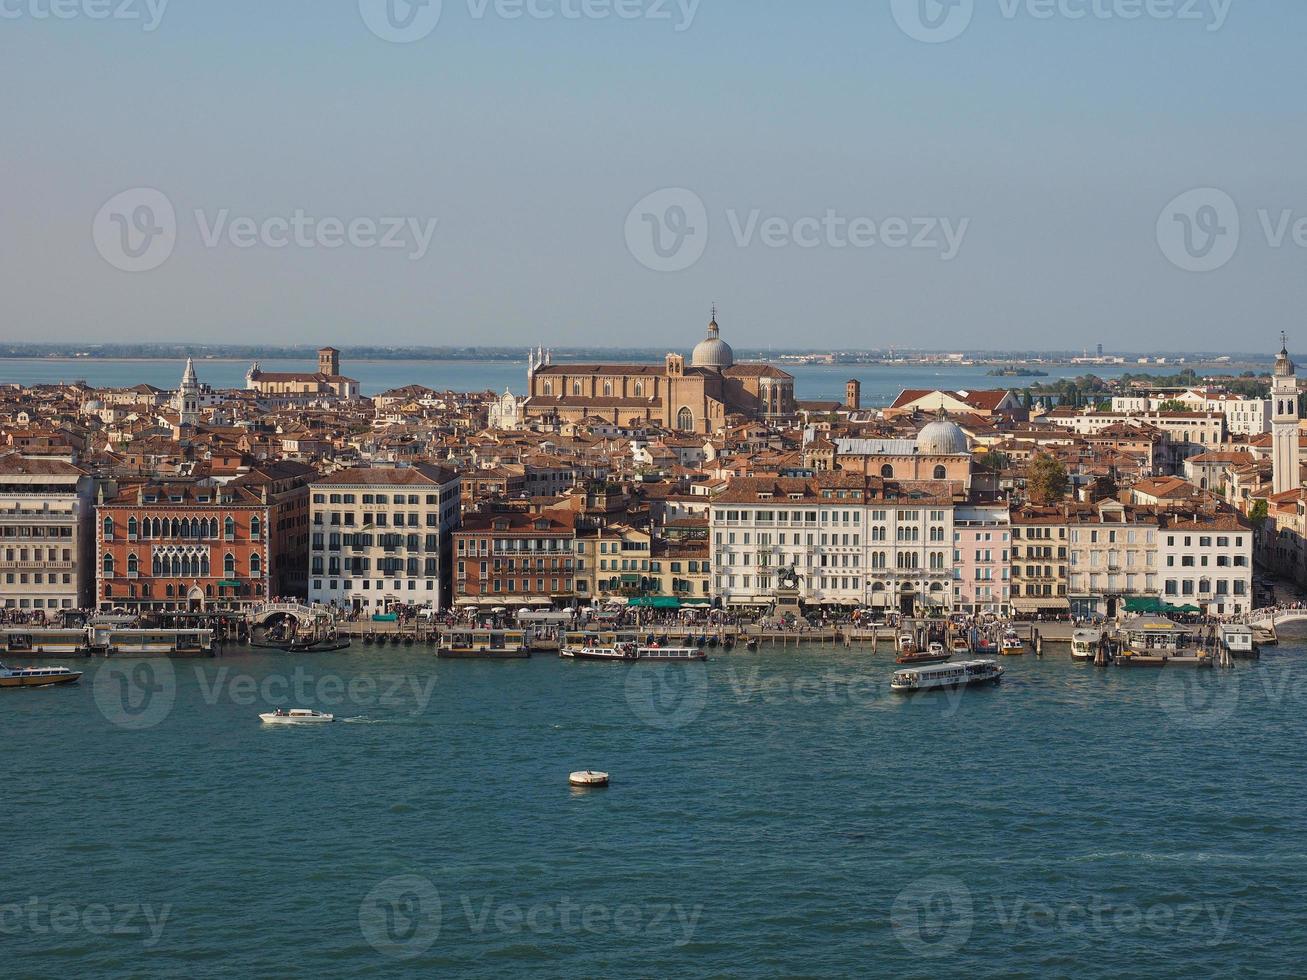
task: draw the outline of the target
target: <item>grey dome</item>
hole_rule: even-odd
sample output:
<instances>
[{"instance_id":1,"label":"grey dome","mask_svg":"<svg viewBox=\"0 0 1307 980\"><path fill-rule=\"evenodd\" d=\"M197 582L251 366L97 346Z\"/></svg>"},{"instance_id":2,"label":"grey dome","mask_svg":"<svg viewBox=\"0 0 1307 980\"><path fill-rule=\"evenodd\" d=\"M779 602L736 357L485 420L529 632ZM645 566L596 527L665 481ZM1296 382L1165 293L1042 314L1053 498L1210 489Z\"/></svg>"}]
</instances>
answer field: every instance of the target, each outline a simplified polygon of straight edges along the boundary
<instances>
[{"instance_id":1,"label":"grey dome","mask_svg":"<svg viewBox=\"0 0 1307 980\"><path fill-rule=\"evenodd\" d=\"M708 336L693 349L690 367L723 370L733 367L734 360L733 351L729 344L720 339L718 325L714 319L709 325Z\"/></svg>"},{"instance_id":2,"label":"grey dome","mask_svg":"<svg viewBox=\"0 0 1307 980\"><path fill-rule=\"evenodd\" d=\"M969 442L967 436L959 426L942 413L940 417L923 427L917 436L916 447L919 455L962 455L969 452Z\"/></svg>"}]
</instances>

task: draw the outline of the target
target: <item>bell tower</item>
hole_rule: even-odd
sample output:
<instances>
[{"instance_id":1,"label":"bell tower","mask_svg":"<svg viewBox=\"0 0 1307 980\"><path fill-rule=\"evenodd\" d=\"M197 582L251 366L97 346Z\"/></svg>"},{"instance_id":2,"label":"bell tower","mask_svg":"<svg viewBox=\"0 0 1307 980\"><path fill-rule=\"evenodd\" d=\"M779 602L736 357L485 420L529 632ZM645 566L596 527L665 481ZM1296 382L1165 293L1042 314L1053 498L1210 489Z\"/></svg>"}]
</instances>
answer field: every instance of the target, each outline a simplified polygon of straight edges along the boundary
<instances>
[{"instance_id":1,"label":"bell tower","mask_svg":"<svg viewBox=\"0 0 1307 980\"><path fill-rule=\"evenodd\" d=\"M340 352L332 347L324 347L318 351L318 373L332 377L339 376L339 360Z\"/></svg>"},{"instance_id":2,"label":"bell tower","mask_svg":"<svg viewBox=\"0 0 1307 980\"><path fill-rule=\"evenodd\" d=\"M1272 386L1273 418L1273 492L1277 494L1297 488L1299 484L1299 425L1298 392L1295 367L1287 352L1287 337L1282 336L1282 349L1274 365Z\"/></svg>"},{"instance_id":3,"label":"bell tower","mask_svg":"<svg viewBox=\"0 0 1307 980\"><path fill-rule=\"evenodd\" d=\"M175 407L178 413L180 426L193 426L199 424L200 418L199 396L200 389L192 358L188 358L180 387L177 393Z\"/></svg>"}]
</instances>

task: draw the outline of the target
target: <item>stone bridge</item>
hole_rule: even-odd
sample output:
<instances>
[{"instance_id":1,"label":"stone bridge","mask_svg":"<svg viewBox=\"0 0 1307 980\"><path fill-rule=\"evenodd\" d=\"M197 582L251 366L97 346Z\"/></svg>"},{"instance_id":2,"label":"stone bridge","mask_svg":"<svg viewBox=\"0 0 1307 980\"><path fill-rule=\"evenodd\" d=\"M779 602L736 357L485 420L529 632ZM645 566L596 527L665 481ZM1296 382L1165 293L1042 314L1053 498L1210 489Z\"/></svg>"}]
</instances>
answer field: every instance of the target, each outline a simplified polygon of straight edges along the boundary
<instances>
[{"instance_id":1,"label":"stone bridge","mask_svg":"<svg viewBox=\"0 0 1307 980\"><path fill-rule=\"evenodd\" d=\"M290 616L301 622L311 620L318 616L325 616L330 617L330 611L327 607L320 605L311 606L295 603L265 603L254 608L249 614L249 621L251 626L260 626L277 616Z\"/></svg>"}]
</instances>

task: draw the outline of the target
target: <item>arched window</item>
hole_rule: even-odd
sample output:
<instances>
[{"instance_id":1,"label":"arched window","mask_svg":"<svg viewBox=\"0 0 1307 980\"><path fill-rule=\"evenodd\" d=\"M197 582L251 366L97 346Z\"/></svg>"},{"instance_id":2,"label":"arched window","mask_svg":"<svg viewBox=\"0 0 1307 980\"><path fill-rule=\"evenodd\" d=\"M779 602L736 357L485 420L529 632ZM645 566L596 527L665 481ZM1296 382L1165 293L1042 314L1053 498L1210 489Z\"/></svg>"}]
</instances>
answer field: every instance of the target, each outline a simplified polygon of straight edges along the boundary
<instances>
[{"instance_id":1,"label":"arched window","mask_svg":"<svg viewBox=\"0 0 1307 980\"><path fill-rule=\"evenodd\" d=\"M164 525L161 522L157 517L152 520L153 528L152 537L159 538L165 536L166 532Z\"/></svg>"},{"instance_id":2,"label":"arched window","mask_svg":"<svg viewBox=\"0 0 1307 980\"><path fill-rule=\"evenodd\" d=\"M229 514L224 520L224 536L228 539L233 539L235 535L235 523L232 517Z\"/></svg>"},{"instance_id":3,"label":"arched window","mask_svg":"<svg viewBox=\"0 0 1307 980\"><path fill-rule=\"evenodd\" d=\"M200 573L202 577L208 577L210 574L210 561L208 555L206 554L201 556L200 563Z\"/></svg>"},{"instance_id":4,"label":"arched window","mask_svg":"<svg viewBox=\"0 0 1307 980\"><path fill-rule=\"evenodd\" d=\"M180 536L185 539L189 539L191 536L191 524L189 520L182 520L180 523Z\"/></svg>"},{"instance_id":5,"label":"arched window","mask_svg":"<svg viewBox=\"0 0 1307 980\"><path fill-rule=\"evenodd\" d=\"M543 389L543 393L548 396L552 396L553 392L553 388L552 381L544 381Z\"/></svg>"},{"instance_id":6,"label":"arched window","mask_svg":"<svg viewBox=\"0 0 1307 980\"><path fill-rule=\"evenodd\" d=\"M112 575L114 570L114 560L112 554L106 553L103 557L102 566L104 574L108 575Z\"/></svg>"},{"instance_id":7,"label":"arched window","mask_svg":"<svg viewBox=\"0 0 1307 980\"><path fill-rule=\"evenodd\" d=\"M103 536L105 540L112 540L114 529L114 522L112 516L106 516L103 520Z\"/></svg>"},{"instance_id":8,"label":"arched window","mask_svg":"<svg viewBox=\"0 0 1307 980\"><path fill-rule=\"evenodd\" d=\"M678 414L677 423L677 428L681 431L694 431L694 416L690 409L687 407L681 409Z\"/></svg>"},{"instance_id":9,"label":"arched window","mask_svg":"<svg viewBox=\"0 0 1307 980\"><path fill-rule=\"evenodd\" d=\"M252 553L250 557L250 571L252 576L256 576L260 574L261 570L261 556L257 553Z\"/></svg>"},{"instance_id":10,"label":"arched window","mask_svg":"<svg viewBox=\"0 0 1307 980\"><path fill-rule=\"evenodd\" d=\"M634 388L634 393L635 397L640 398L644 396L644 387L642 382L636 382Z\"/></svg>"},{"instance_id":11,"label":"arched window","mask_svg":"<svg viewBox=\"0 0 1307 980\"><path fill-rule=\"evenodd\" d=\"M230 577L235 574L235 558L233 554L227 553L224 558L224 574Z\"/></svg>"},{"instance_id":12,"label":"arched window","mask_svg":"<svg viewBox=\"0 0 1307 980\"><path fill-rule=\"evenodd\" d=\"M250 532L252 540L258 540L261 532L261 522L258 516L252 516L250 523Z\"/></svg>"},{"instance_id":13,"label":"arched window","mask_svg":"<svg viewBox=\"0 0 1307 980\"><path fill-rule=\"evenodd\" d=\"M135 516L130 516L128 523L128 533L130 537L135 537L138 533L138 522Z\"/></svg>"},{"instance_id":14,"label":"arched window","mask_svg":"<svg viewBox=\"0 0 1307 980\"><path fill-rule=\"evenodd\" d=\"M934 469L934 480L942 480L946 479L946 468L942 465L937 465Z\"/></svg>"},{"instance_id":15,"label":"arched window","mask_svg":"<svg viewBox=\"0 0 1307 980\"><path fill-rule=\"evenodd\" d=\"M893 465L886 464L881 467L881 478L892 478L894 475Z\"/></svg>"},{"instance_id":16,"label":"arched window","mask_svg":"<svg viewBox=\"0 0 1307 980\"><path fill-rule=\"evenodd\" d=\"M152 563L152 574L157 577L161 575L161 558L157 553L153 556Z\"/></svg>"},{"instance_id":17,"label":"arched window","mask_svg":"<svg viewBox=\"0 0 1307 980\"><path fill-rule=\"evenodd\" d=\"M128 555L127 564L127 572L130 574L136 574L139 570L138 556L134 553Z\"/></svg>"},{"instance_id":18,"label":"arched window","mask_svg":"<svg viewBox=\"0 0 1307 980\"><path fill-rule=\"evenodd\" d=\"M180 577L182 574L181 559L180 555L174 554L171 563L171 573L173 577Z\"/></svg>"},{"instance_id":19,"label":"arched window","mask_svg":"<svg viewBox=\"0 0 1307 980\"><path fill-rule=\"evenodd\" d=\"M173 518L171 522L171 536L178 539L181 535L181 523L178 518Z\"/></svg>"},{"instance_id":20,"label":"arched window","mask_svg":"<svg viewBox=\"0 0 1307 980\"><path fill-rule=\"evenodd\" d=\"M611 397L613 393L612 381L605 381L603 385L603 393L605 397Z\"/></svg>"}]
</instances>

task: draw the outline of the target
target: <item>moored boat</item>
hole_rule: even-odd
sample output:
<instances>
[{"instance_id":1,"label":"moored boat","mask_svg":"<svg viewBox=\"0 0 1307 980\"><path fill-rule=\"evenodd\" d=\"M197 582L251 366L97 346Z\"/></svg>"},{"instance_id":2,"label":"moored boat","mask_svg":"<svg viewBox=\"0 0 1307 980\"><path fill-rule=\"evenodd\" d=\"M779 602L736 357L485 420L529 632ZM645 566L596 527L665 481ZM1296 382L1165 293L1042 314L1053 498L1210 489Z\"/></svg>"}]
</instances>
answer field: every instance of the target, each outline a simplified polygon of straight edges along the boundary
<instances>
[{"instance_id":1,"label":"moored boat","mask_svg":"<svg viewBox=\"0 0 1307 980\"><path fill-rule=\"evenodd\" d=\"M335 722L334 715L322 713L312 709L278 709L273 712L260 714L261 721L266 724L291 725L310 725L330 723Z\"/></svg>"},{"instance_id":2,"label":"moored boat","mask_svg":"<svg viewBox=\"0 0 1307 980\"><path fill-rule=\"evenodd\" d=\"M951 658L951 654L944 650L941 644L932 644L931 650L927 652L902 654L895 659L897 664L907 666L918 666L943 663L948 662ZM938 646L938 650L932 649Z\"/></svg>"},{"instance_id":3,"label":"moored boat","mask_svg":"<svg viewBox=\"0 0 1307 980\"><path fill-rule=\"evenodd\" d=\"M1095 659L1102 641L1102 631L1091 629L1078 629L1073 632L1071 647L1071 653L1072 659L1078 661L1091 662Z\"/></svg>"},{"instance_id":4,"label":"moored boat","mask_svg":"<svg viewBox=\"0 0 1307 980\"><path fill-rule=\"evenodd\" d=\"M954 637L950 643L950 649L953 654L965 654L970 653L970 643L965 637L960 635Z\"/></svg>"},{"instance_id":5,"label":"moored boat","mask_svg":"<svg viewBox=\"0 0 1307 980\"><path fill-rule=\"evenodd\" d=\"M441 659L474 659L497 660L528 659L531 655L525 632L520 630L454 630L442 635L437 654Z\"/></svg>"},{"instance_id":6,"label":"moored boat","mask_svg":"<svg viewBox=\"0 0 1307 980\"><path fill-rule=\"evenodd\" d=\"M1020 656L1026 654L1027 650L1026 644L1015 631L1008 630L1004 633L1000 641L1000 651L1003 656Z\"/></svg>"},{"instance_id":7,"label":"moored boat","mask_svg":"<svg viewBox=\"0 0 1307 980\"><path fill-rule=\"evenodd\" d=\"M1001 681L1004 671L1002 664L989 660L978 660L906 669L895 673L891 682L891 690L898 693L912 693L921 691L951 689L984 684L995 684Z\"/></svg>"},{"instance_id":8,"label":"moored boat","mask_svg":"<svg viewBox=\"0 0 1307 980\"><path fill-rule=\"evenodd\" d=\"M84 674L64 667L31 667L9 668L0 662L0 688L39 688L76 683Z\"/></svg>"},{"instance_id":9,"label":"moored boat","mask_svg":"<svg viewBox=\"0 0 1307 980\"><path fill-rule=\"evenodd\" d=\"M21 627L0 630L0 652L18 656L42 656L46 655L69 656L87 655L89 651L87 630L83 628L49 628Z\"/></svg>"}]
</instances>

